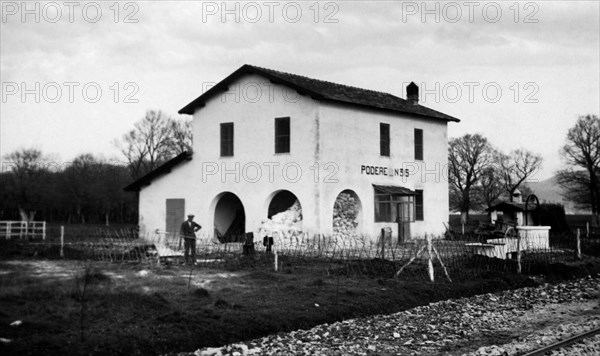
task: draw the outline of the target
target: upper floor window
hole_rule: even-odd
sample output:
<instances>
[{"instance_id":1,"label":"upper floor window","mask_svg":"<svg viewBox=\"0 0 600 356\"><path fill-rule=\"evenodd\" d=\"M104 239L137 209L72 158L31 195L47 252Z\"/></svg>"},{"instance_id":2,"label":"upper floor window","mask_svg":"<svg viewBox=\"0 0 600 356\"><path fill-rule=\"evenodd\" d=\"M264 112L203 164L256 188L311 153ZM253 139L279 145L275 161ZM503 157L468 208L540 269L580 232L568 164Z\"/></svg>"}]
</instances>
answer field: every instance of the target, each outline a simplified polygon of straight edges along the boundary
<instances>
[{"instance_id":1,"label":"upper floor window","mask_svg":"<svg viewBox=\"0 0 600 356\"><path fill-rule=\"evenodd\" d=\"M275 153L290 153L290 117L283 117L281 118L275 118Z\"/></svg>"},{"instance_id":2,"label":"upper floor window","mask_svg":"<svg viewBox=\"0 0 600 356\"><path fill-rule=\"evenodd\" d=\"M415 160L423 160L423 130L421 129L414 129L414 150Z\"/></svg>"},{"instance_id":3,"label":"upper floor window","mask_svg":"<svg viewBox=\"0 0 600 356\"><path fill-rule=\"evenodd\" d=\"M234 123L221 123L220 128L220 153L221 157L233 156L234 152Z\"/></svg>"},{"instance_id":4,"label":"upper floor window","mask_svg":"<svg viewBox=\"0 0 600 356\"><path fill-rule=\"evenodd\" d=\"M390 124L380 123L380 155L383 156L389 157L390 155Z\"/></svg>"}]
</instances>

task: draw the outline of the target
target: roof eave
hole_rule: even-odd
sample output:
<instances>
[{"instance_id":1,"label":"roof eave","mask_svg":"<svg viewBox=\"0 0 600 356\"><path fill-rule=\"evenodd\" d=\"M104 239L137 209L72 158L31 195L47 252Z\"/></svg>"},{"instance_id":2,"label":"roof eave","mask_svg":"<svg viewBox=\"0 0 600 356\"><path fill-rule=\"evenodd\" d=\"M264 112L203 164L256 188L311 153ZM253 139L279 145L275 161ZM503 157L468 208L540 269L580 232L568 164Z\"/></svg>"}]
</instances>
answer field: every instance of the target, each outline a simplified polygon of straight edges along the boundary
<instances>
[{"instance_id":1,"label":"roof eave","mask_svg":"<svg viewBox=\"0 0 600 356\"><path fill-rule=\"evenodd\" d=\"M274 83L284 85L297 91L302 95L307 95L312 97L317 100L323 99L323 95L282 79L260 68L246 64L241 67L218 83L213 87L207 91L178 111L179 114L186 114L193 115L197 109L203 106L210 99L221 92L228 90L227 86L232 82L236 80L243 75L248 74L259 74L265 77Z\"/></svg>"},{"instance_id":2,"label":"roof eave","mask_svg":"<svg viewBox=\"0 0 600 356\"><path fill-rule=\"evenodd\" d=\"M139 192L143 187L151 185L152 181L162 175L170 173L174 167L184 162L192 160L192 152L185 151L153 170L149 172L123 188L124 191Z\"/></svg>"},{"instance_id":3,"label":"roof eave","mask_svg":"<svg viewBox=\"0 0 600 356\"><path fill-rule=\"evenodd\" d=\"M319 93L286 80L260 68L245 64L241 67L184 107L177 112L180 114L185 114L194 115L197 109L203 107L208 100L220 93L228 90L228 85L243 75L255 73L262 75L274 83L284 85L297 91L300 95L309 96L316 100L323 100L341 103L347 105L353 105L390 112L399 113L449 122L460 122L459 119L440 112L441 116L434 116L420 113L410 112L388 108L384 108L372 105L362 104L354 102L350 102L332 98L328 98ZM433 111L436 110L426 108Z\"/></svg>"},{"instance_id":4,"label":"roof eave","mask_svg":"<svg viewBox=\"0 0 600 356\"><path fill-rule=\"evenodd\" d=\"M338 103L345 105L356 106L370 109L380 111L398 114L398 113L410 116L440 120L448 122L450 121L455 122L460 122L460 119L453 117L449 115L443 114L446 118L442 117L438 117L429 115L412 112L410 112L388 108L385 108L377 106L345 101L329 98L322 98L318 100L320 100L333 102Z\"/></svg>"}]
</instances>

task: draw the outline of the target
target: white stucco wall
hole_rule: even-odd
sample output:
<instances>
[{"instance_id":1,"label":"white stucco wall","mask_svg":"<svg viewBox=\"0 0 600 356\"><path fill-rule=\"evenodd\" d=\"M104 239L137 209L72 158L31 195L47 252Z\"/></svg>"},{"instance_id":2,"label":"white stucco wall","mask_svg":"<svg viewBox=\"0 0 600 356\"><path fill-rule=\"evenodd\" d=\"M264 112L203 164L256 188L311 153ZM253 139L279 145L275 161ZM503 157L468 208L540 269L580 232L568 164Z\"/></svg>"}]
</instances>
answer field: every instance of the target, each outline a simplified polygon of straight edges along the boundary
<instances>
[{"instance_id":1,"label":"white stucco wall","mask_svg":"<svg viewBox=\"0 0 600 356\"><path fill-rule=\"evenodd\" d=\"M312 233L332 233L332 207L338 194L347 188L353 190L362 201L361 233L376 236L382 226L392 226L395 231L395 224L374 224L373 184L395 185L424 190L424 221L412 223L413 237L426 233L441 234L444 230L443 222L448 222L448 184L440 172L447 159L447 123L318 101L306 96L300 96L293 90L274 84L259 76L248 75L229 86L229 92L214 97L193 115L194 150L193 159L174 168L171 172L156 179L140 191L140 225L143 231L165 230L165 200L171 198L185 198L186 214L193 213L206 232L213 233L214 211L219 195L225 192L234 193L242 202L246 216L246 230L257 233L261 220L266 219L271 198L280 190L289 190L297 196L303 208L303 230ZM278 117L290 117L290 153L274 154L274 119ZM408 178L366 175L360 173L361 164L411 168L417 171ZM234 156L220 158L220 123L234 122ZM389 123L391 131L391 157L379 157L379 122ZM424 161L414 163L413 128L421 128L424 132ZM424 166L432 172L425 175ZM255 94L260 87L260 98Z\"/></svg>"},{"instance_id":2,"label":"white stucco wall","mask_svg":"<svg viewBox=\"0 0 600 356\"><path fill-rule=\"evenodd\" d=\"M423 189L424 198L424 221L417 221L411 224L411 236L422 236L426 233L440 236L445 230L443 223L448 223L449 212L447 174L445 170L447 162L447 124L443 122L406 116L367 109L361 109L337 104L323 103L320 112L321 116L322 162L333 162L340 168L336 176L339 183L321 183L324 188L323 199L324 208L332 206L338 193L344 189L353 189L361 199L363 207L363 233L377 235L383 227L391 227L397 235L397 223L374 223L374 193L372 184L385 185L397 185L412 189ZM401 168L404 167L414 171L409 177L361 174L361 165ZM390 157L381 157L380 152L379 137L380 123L390 124ZM424 153L423 161L414 161L414 128L423 129ZM331 229L332 215L324 215L323 229Z\"/></svg>"}]
</instances>

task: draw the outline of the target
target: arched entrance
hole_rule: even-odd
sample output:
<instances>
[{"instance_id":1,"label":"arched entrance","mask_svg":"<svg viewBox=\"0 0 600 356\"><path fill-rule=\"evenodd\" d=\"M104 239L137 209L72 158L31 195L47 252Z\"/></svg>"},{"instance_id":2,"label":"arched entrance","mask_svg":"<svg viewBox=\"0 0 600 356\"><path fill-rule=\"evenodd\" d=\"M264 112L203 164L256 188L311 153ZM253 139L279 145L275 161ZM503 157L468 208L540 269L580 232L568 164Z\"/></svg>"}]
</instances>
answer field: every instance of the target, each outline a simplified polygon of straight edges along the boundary
<instances>
[{"instance_id":1,"label":"arched entrance","mask_svg":"<svg viewBox=\"0 0 600 356\"><path fill-rule=\"evenodd\" d=\"M230 192L225 192L220 194L213 200L214 210L214 229L215 237L219 239L222 242L237 242L244 241L245 227L246 219L244 207L240 199L234 194Z\"/></svg>"},{"instance_id":2,"label":"arched entrance","mask_svg":"<svg viewBox=\"0 0 600 356\"><path fill-rule=\"evenodd\" d=\"M287 190L281 190L274 193L271 198L268 208L268 212L267 216L270 220L274 215L283 212L289 209L293 206L296 201L300 202L299 201L295 194Z\"/></svg>"},{"instance_id":3,"label":"arched entrance","mask_svg":"<svg viewBox=\"0 0 600 356\"><path fill-rule=\"evenodd\" d=\"M279 190L270 194L266 201L267 209L267 220L263 221L261 228L266 234L271 234L276 233L280 234L284 237L295 235L302 231L302 207L300 202L295 194L287 190Z\"/></svg>"},{"instance_id":4,"label":"arched entrance","mask_svg":"<svg viewBox=\"0 0 600 356\"><path fill-rule=\"evenodd\" d=\"M355 236L361 232L362 228L362 204L357 194L352 190L347 189L339 193L334 203L333 210L333 235L337 237L350 237Z\"/></svg>"}]
</instances>

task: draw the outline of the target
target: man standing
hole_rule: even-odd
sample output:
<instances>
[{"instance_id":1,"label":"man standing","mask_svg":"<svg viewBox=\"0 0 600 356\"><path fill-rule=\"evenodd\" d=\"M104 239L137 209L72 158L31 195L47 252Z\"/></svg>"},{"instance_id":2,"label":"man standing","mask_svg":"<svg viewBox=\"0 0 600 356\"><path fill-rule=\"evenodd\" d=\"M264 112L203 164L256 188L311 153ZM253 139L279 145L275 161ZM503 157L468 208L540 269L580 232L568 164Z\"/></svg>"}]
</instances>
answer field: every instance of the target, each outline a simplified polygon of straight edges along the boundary
<instances>
[{"instance_id":1,"label":"man standing","mask_svg":"<svg viewBox=\"0 0 600 356\"><path fill-rule=\"evenodd\" d=\"M193 221L194 215L190 214L187 220L182 223L180 230L180 234L184 240L184 255L185 263L188 264L189 263L193 265L196 260L195 256L196 246L196 236L195 232L202 228L200 225ZM191 250L191 261L188 261Z\"/></svg>"}]
</instances>

